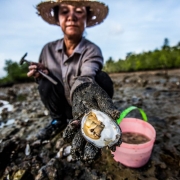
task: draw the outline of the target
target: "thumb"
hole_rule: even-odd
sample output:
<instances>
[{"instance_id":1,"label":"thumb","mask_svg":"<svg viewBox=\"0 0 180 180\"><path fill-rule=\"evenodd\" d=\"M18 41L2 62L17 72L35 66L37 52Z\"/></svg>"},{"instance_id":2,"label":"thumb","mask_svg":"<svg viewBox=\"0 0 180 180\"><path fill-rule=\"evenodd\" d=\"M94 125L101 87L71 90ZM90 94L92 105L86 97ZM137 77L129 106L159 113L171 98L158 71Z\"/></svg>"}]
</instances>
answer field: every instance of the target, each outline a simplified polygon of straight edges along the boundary
<instances>
[{"instance_id":1,"label":"thumb","mask_svg":"<svg viewBox=\"0 0 180 180\"><path fill-rule=\"evenodd\" d=\"M96 85L95 85L94 89L95 93L94 94L94 98L95 98L98 105L99 109L109 115L113 120L117 120L118 119L120 115L120 110L119 112L113 103L112 100L105 91L106 90L103 90L100 86Z\"/></svg>"}]
</instances>

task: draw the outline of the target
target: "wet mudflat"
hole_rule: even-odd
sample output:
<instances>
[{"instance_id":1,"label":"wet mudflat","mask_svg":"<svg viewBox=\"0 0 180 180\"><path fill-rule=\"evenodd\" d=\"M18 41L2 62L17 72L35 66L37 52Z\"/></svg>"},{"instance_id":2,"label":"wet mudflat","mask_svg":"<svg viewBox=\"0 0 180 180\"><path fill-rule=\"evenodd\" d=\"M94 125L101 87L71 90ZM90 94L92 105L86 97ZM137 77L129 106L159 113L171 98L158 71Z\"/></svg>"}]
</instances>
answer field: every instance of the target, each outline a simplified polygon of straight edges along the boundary
<instances>
[{"instance_id":1,"label":"wet mudflat","mask_svg":"<svg viewBox=\"0 0 180 180\"><path fill-rule=\"evenodd\" d=\"M115 90L113 100L116 106L119 110L123 110L132 105L142 108L146 112L149 123L156 129L156 139L151 157L148 163L143 167L135 169L129 168L114 160L109 149L102 149L102 156L90 165L85 164L81 162L69 162L69 156L66 157L66 153L61 153L63 148L70 146L63 141L60 133L48 141L41 142L35 139L35 134L49 122L50 118L47 111L41 102L37 89L37 83L21 84L17 84L8 88L0 88L0 103L0 179L15 179L20 180L47 179L60 179L69 180L73 179L100 180L112 179L125 180L142 180L146 179L151 180L176 180L180 179L180 69L177 70L159 71L111 74ZM136 110L132 111L127 117L132 117L141 118L140 113Z\"/></svg>"}]
</instances>

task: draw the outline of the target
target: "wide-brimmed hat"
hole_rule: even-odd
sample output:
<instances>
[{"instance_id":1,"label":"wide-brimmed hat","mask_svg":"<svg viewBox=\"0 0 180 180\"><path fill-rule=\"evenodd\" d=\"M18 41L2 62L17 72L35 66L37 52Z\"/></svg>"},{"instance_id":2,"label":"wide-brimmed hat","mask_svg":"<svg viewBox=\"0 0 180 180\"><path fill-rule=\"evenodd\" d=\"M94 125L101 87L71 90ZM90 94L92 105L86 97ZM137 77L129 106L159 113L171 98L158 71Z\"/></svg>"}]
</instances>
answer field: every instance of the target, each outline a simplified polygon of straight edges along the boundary
<instances>
[{"instance_id":1,"label":"wide-brimmed hat","mask_svg":"<svg viewBox=\"0 0 180 180\"><path fill-rule=\"evenodd\" d=\"M94 0L53 0L46 0L46 1L39 3L36 7L38 11L37 13L47 22L50 24L59 25L55 19L54 17L53 10L54 7L59 5L62 4L66 4L76 6L82 6L89 7L90 13L90 17L88 17L87 23L87 27L89 27L100 24L106 17L108 13L108 5L107 7L104 3Z\"/></svg>"}]
</instances>

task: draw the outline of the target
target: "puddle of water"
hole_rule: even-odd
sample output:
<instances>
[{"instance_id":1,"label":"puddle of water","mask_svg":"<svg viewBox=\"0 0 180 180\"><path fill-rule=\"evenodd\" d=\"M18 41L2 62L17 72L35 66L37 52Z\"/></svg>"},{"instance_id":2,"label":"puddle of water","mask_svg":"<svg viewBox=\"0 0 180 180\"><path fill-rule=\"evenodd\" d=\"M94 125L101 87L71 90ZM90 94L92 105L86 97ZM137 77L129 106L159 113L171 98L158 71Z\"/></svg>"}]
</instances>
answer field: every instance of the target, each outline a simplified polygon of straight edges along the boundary
<instances>
[{"instance_id":1,"label":"puddle of water","mask_svg":"<svg viewBox=\"0 0 180 180\"><path fill-rule=\"evenodd\" d=\"M5 124L3 121L0 125L0 128L4 128L2 127L7 126L13 124L15 121L15 119L9 119Z\"/></svg>"},{"instance_id":2,"label":"puddle of water","mask_svg":"<svg viewBox=\"0 0 180 180\"><path fill-rule=\"evenodd\" d=\"M9 104L9 102L8 101L0 100L1 103L2 101L3 105L4 106L0 107L0 114L1 114L3 109L6 108L7 108L8 111L12 111L13 109L13 105Z\"/></svg>"},{"instance_id":3,"label":"puddle of water","mask_svg":"<svg viewBox=\"0 0 180 180\"><path fill-rule=\"evenodd\" d=\"M1 103L3 103L3 105L4 106L0 107L0 114L3 112L1 111L5 108L7 108L7 112L8 110L9 112L13 110L13 105L9 104L9 102L8 101L0 100ZM15 120L13 119L9 119L9 121L8 119L6 123L2 122L0 124L0 128L4 128L2 127L7 126L13 124ZM1 115L0 116L1 118Z\"/></svg>"}]
</instances>

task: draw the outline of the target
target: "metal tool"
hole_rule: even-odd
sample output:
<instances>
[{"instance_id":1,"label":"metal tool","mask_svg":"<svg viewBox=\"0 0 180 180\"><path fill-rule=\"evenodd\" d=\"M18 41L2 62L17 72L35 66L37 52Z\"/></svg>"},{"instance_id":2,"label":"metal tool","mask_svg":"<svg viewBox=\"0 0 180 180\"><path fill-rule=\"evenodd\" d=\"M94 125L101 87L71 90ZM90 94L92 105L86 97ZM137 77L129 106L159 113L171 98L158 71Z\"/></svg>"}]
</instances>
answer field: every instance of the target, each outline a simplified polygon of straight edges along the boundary
<instances>
[{"instance_id":1,"label":"metal tool","mask_svg":"<svg viewBox=\"0 0 180 180\"><path fill-rule=\"evenodd\" d=\"M51 82L56 85L57 85L57 82L52 78L46 74L41 71L42 70L37 69L37 70L40 74L46 78ZM31 62L25 59L25 58L27 55L27 53L25 53L25 54L20 60L19 64L21 65L25 62L29 64L30 65L34 63L32 62Z\"/></svg>"}]
</instances>

